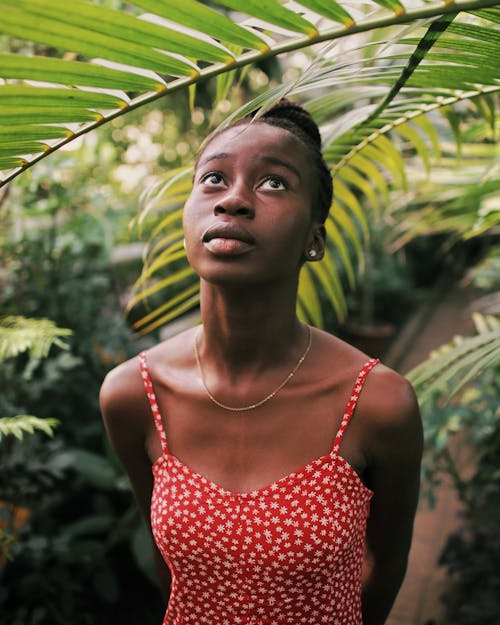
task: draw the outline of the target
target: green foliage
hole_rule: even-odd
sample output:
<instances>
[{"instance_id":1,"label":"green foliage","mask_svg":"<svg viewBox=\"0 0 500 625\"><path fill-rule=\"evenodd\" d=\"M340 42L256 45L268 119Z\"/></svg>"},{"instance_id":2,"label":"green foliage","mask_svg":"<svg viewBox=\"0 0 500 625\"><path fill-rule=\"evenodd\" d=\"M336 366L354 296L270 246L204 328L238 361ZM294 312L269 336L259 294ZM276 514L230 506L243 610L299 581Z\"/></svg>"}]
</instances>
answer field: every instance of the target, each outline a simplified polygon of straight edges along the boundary
<instances>
[{"instance_id":1,"label":"green foliage","mask_svg":"<svg viewBox=\"0 0 500 625\"><path fill-rule=\"evenodd\" d=\"M423 405L426 445L424 460L424 485L431 499L437 485L445 478L450 479L464 507L463 521L459 529L450 536L440 558L440 563L447 568L448 579L444 599L448 621L454 625L493 625L497 622L500 606L498 591L499 578L500 514L500 411L498 400L500 389L500 369L498 365L487 369L449 402L446 393L435 393Z\"/></svg>"},{"instance_id":2,"label":"green foliage","mask_svg":"<svg viewBox=\"0 0 500 625\"><path fill-rule=\"evenodd\" d=\"M485 317L476 313L473 317L478 333L476 337L456 337L452 344L447 344L430 354L430 358L411 371L408 377L417 390L422 401L449 384L448 392L450 397L454 395L468 382L481 372L500 363L500 319L490 316Z\"/></svg>"},{"instance_id":3,"label":"green foliage","mask_svg":"<svg viewBox=\"0 0 500 625\"><path fill-rule=\"evenodd\" d=\"M0 251L2 270L0 274L0 308L7 316L21 313L38 318L47 318L72 331L66 350L52 349L44 359L28 359L25 353L4 361L0 370L0 413L5 414L36 414L42 419L57 419L60 425L50 440L37 436L3 438L0 459L0 499L30 510L24 526L7 532L16 539L9 543L9 556L0 585L0 610L3 622L14 625L86 624L97 622L114 622L119 605L122 623L156 623L161 620L162 606L158 591L143 573L144 562L136 563L135 539L142 526L125 477L106 440L98 408L98 391L104 375L114 365L148 344L137 345L120 312L121 293L141 264L137 255L115 267L110 258L116 242L128 243L127 218L132 214L133 200L98 164L116 163L117 153L106 134L68 155L61 155L57 173L42 164L12 190L1 207ZM136 140L120 136L120 147L137 146Z\"/></svg>"},{"instance_id":4,"label":"green foliage","mask_svg":"<svg viewBox=\"0 0 500 625\"><path fill-rule=\"evenodd\" d=\"M345 283L352 289L360 273L369 284L371 261L364 257L373 240L373 221L380 221L382 207L404 204L400 193L414 194L419 187L410 185L405 161L419 159L427 171L440 154L437 125L426 118L435 111L442 111L459 146L464 132L459 115L465 101L476 100L483 116L494 126L499 42L496 33L497 9L488 9L489 1L468 2L467 13L458 13L451 3L368 2L354 15L348 3L301 1L304 12L290 10L276 0L263 4L216 2L213 9L193 0L179 8L177 3L139 0L119 10L73 0L60 11L57 2L47 5L39 0L24 0L16 9L6 7L3 31L17 38L18 54L0 56L0 71L6 78L0 119L14 115L14 104L30 94L30 123L27 127L21 119L0 131L5 133L5 153L0 153L0 165L14 168L5 181L70 140L107 121L115 122L125 113L174 91L190 87L189 105L193 108L203 80L217 75L215 98L223 105L249 78L248 68L278 55L305 48L299 72L287 56L282 79L226 119L225 123L257 107L266 108L285 94L304 100L323 128L326 157L335 176L335 198L327 225L329 244L324 262L305 267L300 282L299 316L319 326L332 316L322 306L321 290L339 321L346 317ZM145 212L152 214L151 204L171 209L154 226L143 275L136 285L131 307L139 303L137 328L148 333L199 305L196 278L187 266L181 243L180 211L189 188L186 171L160 183L160 201L149 202ZM62 123L81 121L68 127L68 136L36 145L44 132L52 132L49 111ZM204 34L199 38L182 34L161 21L163 17ZM35 77L57 86L51 89L22 83ZM335 39L338 44L309 53L312 44ZM238 6L238 24L224 10ZM36 18L36 37L25 25ZM60 23L62 36L54 34L53 25ZM102 67L88 58L107 59ZM49 59L40 44L51 46ZM148 20L140 19L142 10L150 12ZM103 87L113 90L113 95L96 90ZM79 60L67 59L69 49ZM34 36L37 43L20 42ZM135 66L149 71L137 74Z\"/></svg>"},{"instance_id":5,"label":"green foliage","mask_svg":"<svg viewBox=\"0 0 500 625\"><path fill-rule=\"evenodd\" d=\"M448 25L458 9L452 4L435 1L416 6L411 2L367 2L353 14L348 3L301 0L301 9L292 11L277 0L269 0L265 3L216 1L213 8L192 0L179 6L175 1L136 0L121 10L78 0L63 1L21 0L15 7L9 2L0 2L3 17L0 32L14 39L26 42L21 55L5 53L0 58L0 75L8 82L0 87L2 105L0 109L0 167L7 172L6 181L74 138L138 107L214 76L226 74L276 55L308 47L324 41L339 40L378 28L414 23L420 20L438 19L413 52L406 66L397 64L398 55L384 57L384 63L377 65L368 59L367 82L379 81L382 74L393 79L390 88L357 119L378 118L390 103L396 103L402 114L411 117L413 109L395 100L405 84L418 90L425 86L426 96L419 106L443 106L429 101L429 95L461 100L456 90L475 93L479 84L482 91L497 90L494 60L498 57L498 43L490 24L479 27L467 21L457 27ZM453 42L458 38L468 52L462 64L456 64L456 55L436 59L438 64L430 66L428 51L446 28ZM492 0L479 0L466 3L468 11L474 10L486 22L496 15ZM370 139L379 129L366 124L364 139ZM29 84L30 79L54 84L55 89ZM225 9L237 9L240 24L226 14ZM176 29L172 23L198 31L199 36L185 34L183 28ZM350 153L358 151L359 141L353 133ZM488 36L489 51L474 44ZM324 69L318 75L311 74L320 86ZM150 14L148 19L140 19L142 9ZM391 117L386 123L398 125ZM474 87L470 80L471 71L474 75ZM103 59L99 64L89 59Z\"/></svg>"},{"instance_id":6,"label":"green foliage","mask_svg":"<svg viewBox=\"0 0 500 625\"><path fill-rule=\"evenodd\" d=\"M313 58L296 78L272 87L232 113L217 129L253 110L270 106L282 95L301 99L322 127L326 158L334 175L334 200L327 222L327 251L323 262L304 266L300 282L298 315L316 325L324 325L325 320L343 321L349 308L344 292L359 285L362 317L372 320L376 309L388 294L378 289L377 274L383 273L383 282L398 274L384 268L402 269L401 258L390 258L394 251L421 234L429 221L426 232L443 233L474 226L472 237L488 232L499 222L493 203L499 187L492 165L495 158L495 132L489 125L495 114L494 97L468 88L457 92L453 71L440 77L439 87L430 83L430 74L443 64L443 49L452 58L453 50L464 42L460 37L478 37L488 18L494 26L494 14L482 13L477 21L466 15L434 21L427 29L412 28L417 38L384 29L374 43L364 38L347 51L341 48ZM188 266L182 245L182 208L190 189L191 168L169 171L147 195L141 221L153 223L141 278L136 283L129 308L148 309L136 323L136 328L145 333L167 323L198 305L197 278ZM408 306L411 296L404 289L398 293Z\"/></svg>"},{"instance_id":7,"label":"green foliage","mask_svg":"<svg viewBox=\"0 0 500 625\"><path fill-rule=\"evenodd\" d=\"M0 320L0 362L9 358L13 358L24 352L29 352L31 361L40 359L47 356L52 345L66 350L67 344L61 339L70 335L71 331L67 329L58 328L53 322L47 319L29 319L19 316L6 316ZM52 437L54 428L58 422L54 419L43 419L30 415L20 415L13 417L0 417L0 443L3 437L10 435L22 439L24 433L32 434L36 431L42 431Z\"/></svg>"},{"instance_id":8,"label":"green foliage","mask_svg":"<svg viewBox=\"0 0 500 625\"><path fill-rule=\"evenodd\" d=\"M0 419L0 443L3 437L12 435L21 440L24 434L28 433L32 434L36 431L41 431L49 436L53 436L54 432L54 427L59 423L54 419L41 419L31 415L20 415L13 417L4 417Z\"/></svg>"},{"instance_id":9,"label":"green foliage","mask_svg":"<svg viewBox=\"0 0 500 625\"><path fill-rule=\"evenodd\" d=\"M30 352L31 357L39 359L47 356L52 345L56 346L63 349L67 348L67 344L61 339L70 335L71 331L67 329L58 328L53 322L47 319L29 319L19 316L8 316L0 319L0 362L8 358L16 357L17 355L26 351Z\"/></svg>"},{"instance_id":10,"label":"green foliage","mask_svg":"<svg viewBox=\"0 0 500 625\"><path fill-rule=\"evenodd\" d=\"M409 374L417 388L424 413L425 449L423 466L424 492L433 501L437 487L444 478L451 482L463 506L463 523L449 538L440 558L440 563L447 569L448 581L443 598L448 622L454 625L493 625L497 622L500 606L498 591L499 577L500 515L500 408L498 400L500 393L500 318L475 313L473 317L477 332L476 336L455 338L453 342L440 348L427 360ZM499 274L490 272L498 257L498 245L494 245L484 261L468 273L467 279L491 293L478 299L476 305L492 305L498 298Z\"/></svg>"}]
</instances>

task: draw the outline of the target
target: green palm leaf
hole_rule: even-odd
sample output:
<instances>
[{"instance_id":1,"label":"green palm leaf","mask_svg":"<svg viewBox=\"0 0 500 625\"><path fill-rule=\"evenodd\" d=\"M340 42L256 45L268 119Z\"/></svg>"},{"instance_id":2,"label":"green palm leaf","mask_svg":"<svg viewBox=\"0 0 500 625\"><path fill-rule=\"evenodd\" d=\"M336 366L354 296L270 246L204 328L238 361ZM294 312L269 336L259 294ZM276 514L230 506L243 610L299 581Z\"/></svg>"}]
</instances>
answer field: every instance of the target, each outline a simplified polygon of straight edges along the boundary
<instances>
[{"instance_id":1,"label":"green palm leaf","mask_svg":"<svg viewBox=\"0 0 500 625\"><path fill-rule=\"evenodd\" d=\"M499 12L492 0L409 2L390 0L366 2L353 13L348 2L301 0L294 12L277 0L218 0L214 10L195 0L135 0L125 12L81 0L20 0L15 4L1 0L2 19L0 33L35 42L32 56L0 54L0 139L0 185L76 137L146 103L215 76L222 76L217 91L224 98L239 68L246 68L259 60L322 43L367 34L348 54L341 48L320 51L298 81L277 86L240 109L226 121L290 94L303 100L322 126L326 158L334 173L336 197L327 224L330 240L324 262L308 266L298 303L302 316L320 322L322 314L315 288L322 285L339 318L345 314L344 279L352 286L363 265L363 250L368 240L371 221L380 219L394 192L411 189L406 154L418 155L428 171L440 151L433 111L442 111L459 143L462 131L453 104L476 100L478 110L494 124L493 96L499 88L496 66L500 55ZM135 326L143 332L160 325L198 304L194 274L188 269L181 244L181 210L189 189L187 174L177 172L162 183L161 191L149 197L139 224L154 214L158 221L145 256L144 271L136 286L129 308L140 303L150 310ZM37 44L56 49L56 59L38 54Z\"/></svg>"},{"instance_id":2,"label":"green palm leaf","mask_svg":"<svg viewBox=\"0 0 500 625\"><path fill-rule=\"evenodd\" d=\"M443 77L439 91L428 87L428 72L441 67L443 59L439 53L434 56L434 47L443 31L450 32L451 16L428 27L420 38L403 37L403 45L412 47L414 53L385 55L381 64L378 52L387 42L378 41L368 55L360 56L354 53L351 59L318 60L293 84L281 85L248 103L228 118L224 125L261 106L269 106L280 97L289 94L304 98L321 88L323 95L305 103L324 128L325 156L334 174L335 200L327 223L328 247L323 263L308 266L308 275L302 279L298 310L303 318L320 319L316 294L312 295L312 288L320 284L339 320L345 316L346 308L343 284L344 279L353 288L357 275L363 270L364 248L369 238L370 222L382 218L382 207L390 205L392 192L406 189L413 192L408 186L407 163L398 149L403 144L406 151L419 157L426 170L430 171L431 159L441 158L441 149L436 128L439 118L431 120L426 116L442 109L453 129L453 117L449 113L451 105L484 98L484 91L495 93L498 88L487 71L483 74L487 85L472 89L468 76L460 85L468 90L455 91L456 74L447 82ZM152 245L147 277L154 282L147 292L149 296L158 292L163 283L156 275L156 269L169 270L168 254L163 254L161 246ZM161 193L156 197L157 205L176 205L178 210L189 193L186 187L184 197ZM381 101L368 106L356 106L362 96ZM446 47L452 50L459 39L448 34ZM172 216L167 214L168 227L173 228ZM351 88L345 88L346 78L354 84ZM477 63L484 64L484 57L478 54ZM134 301L135 305L141 301L140 290ZM376 88L366 87L367 82L377 84ZM469 23L468 33L477 33ZM153 263L156 253L160 259L160 263ZM177 225L180 226L180 211L177 215Z\"/></svg>"},{"instance_id":3,"label":"green palm leaf","mask_svg":"<svg viewBox=\"0 0 500 625\"><path fill-rule=\"evenodd\" d=\"M18 126L19 149L9 146L0 157L0 186L12 179L22 171L74 138L116 117L165 95L207 79L253 63L267 57L310 46L315 43L348 37L356 33L453 14L459 9L480 11L480 19L492 21L496 14L493 0L474 0L458 3L436 1L418 3L392 0L363 3L363 14L357 10L355 19L347 3L321 0L300 0L304 13L287 9L279 0L254 0L243 3L238 0L219 0L212 9L195 0L180 3L173 0L135 0L128 11L114 10L85 0L20 0L14 4L8 0L0 0L1 20L0 33L33 43L34 54L27 56L0 53L0 78L5 81L4 87L25 87L18 81L40 81L53 84L52 104L44 111L33 91L47 88L31 84L31 91L19 92L24 95L22 108L13 103L7 92L0 95L0 126ZM456 70L449 80L456 88L467 83L467 75L473 75L477 84L490 84L494 77L495 50L491 49L490 64L478 62L467 72ZM454 31L456 37L486 41L494 47L499 44L492 28L463 24ZM38 45L54 48L57 58L49 58L37 53ZM50 124L64 128L65 137L54 137L52 132L43 130ZM430 85L441 78L435 66L426 78ZM238 24L228 11L238 11ZM376 85L378 78L375 71L369 79ZM114 94L102 94L98 89L112 90ZM83 91L88 101L79 100Z\"/></svg>"},{"instance_id":4,"label":"green palm leaf","mask_svg":"<svg viewBox=\"0 0 500 625\"><path fill-rule=\"evenodd\" d=\"M446 391L449 398L456 394L460 389L477 375L488 368L500 365L500 318L492 316L485 316L475 313L473 317L477 332L477 336L461 337L456 337L451 343L444 345L432 353L428 359L410 371L407 377L415 387L419 395L419 399L423 401L437 391Z\"/></svg>"}]
</instances>

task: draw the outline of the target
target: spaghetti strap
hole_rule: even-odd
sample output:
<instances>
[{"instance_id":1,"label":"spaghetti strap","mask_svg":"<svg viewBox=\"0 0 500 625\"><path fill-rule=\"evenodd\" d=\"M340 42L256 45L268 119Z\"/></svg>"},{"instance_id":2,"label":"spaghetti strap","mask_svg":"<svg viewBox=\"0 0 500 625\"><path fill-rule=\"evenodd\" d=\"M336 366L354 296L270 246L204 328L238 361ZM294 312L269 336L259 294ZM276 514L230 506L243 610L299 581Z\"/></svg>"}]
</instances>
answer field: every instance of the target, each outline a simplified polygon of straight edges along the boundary
<instances>
[{"instance_id":1,"label":"spaghetti strap","mask_svg":"<svg viewBox=\"0 0 500 625\"><path fill-rule=\"evenodd\" d=\"M348 426L355 409L368 374L373 367L381 361L376 358L369 360L361 369L354 384L351 396L348 402L331 451L331 455L336 456L339 451L344 434Z\"/></svg>"},{"instance_id":2,"label":"spaghetti strap","mask_svg":"<svg viewBox=\"0 0 500 625\"><path fill-rule=\"evenodd\" d=\"M168 448L166 435L163 423L156 398L150 376L146 358L146 352L142 351L139 355L139 360L141 373L153 416L155 425L164 454L168 454Z\"/></svg>"}]
</instances>

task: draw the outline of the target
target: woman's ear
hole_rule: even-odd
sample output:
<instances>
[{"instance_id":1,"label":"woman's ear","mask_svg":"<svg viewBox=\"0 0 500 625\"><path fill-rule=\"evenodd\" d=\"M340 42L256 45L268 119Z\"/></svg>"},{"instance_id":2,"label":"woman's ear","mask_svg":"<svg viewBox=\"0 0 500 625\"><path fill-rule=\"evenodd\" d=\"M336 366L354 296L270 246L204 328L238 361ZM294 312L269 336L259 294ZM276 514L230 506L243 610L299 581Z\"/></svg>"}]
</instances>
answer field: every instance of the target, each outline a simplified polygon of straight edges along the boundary
<instances>
[{"instance_id":1,"label":"woman's ear","mask_svg":"<svg viewBox=\"0 0 500 625\"><path fill-rule=\"evenodd\" d=\"M312 226L307 242L305 252L305 259L309 261L317 261L322 259L324 255L326 238L326 231L324 225L315 222Z\"/></svg>"}]
</instances>

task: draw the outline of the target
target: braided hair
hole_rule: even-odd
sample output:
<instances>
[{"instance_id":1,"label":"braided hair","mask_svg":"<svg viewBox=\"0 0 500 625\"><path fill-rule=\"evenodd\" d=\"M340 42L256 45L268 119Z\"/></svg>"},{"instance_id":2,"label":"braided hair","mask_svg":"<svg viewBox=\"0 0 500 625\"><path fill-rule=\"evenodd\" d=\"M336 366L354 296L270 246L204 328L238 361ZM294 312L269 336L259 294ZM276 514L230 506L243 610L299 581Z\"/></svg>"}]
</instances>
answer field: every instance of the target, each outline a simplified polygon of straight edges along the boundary
<instances>
[{"instance_id":1,"label":"braided hair","mask_svg":"<svg viewBox=\"0 0 500 625\"><path fill-rule=\"evenodd\" d=\"M260 117L256 121L284 129L292 133L308 149L312 156L317 178L317 185L313 208L313 217L318 219L322 223L326 220L333 200L333 186L330 171L323 157L321 149L322 143L318 127L309 112L299 104L286 99L282 99ZM233 124L237 125L251 121L255 117L257 110Z\"/></svg>"}]
</instances>

